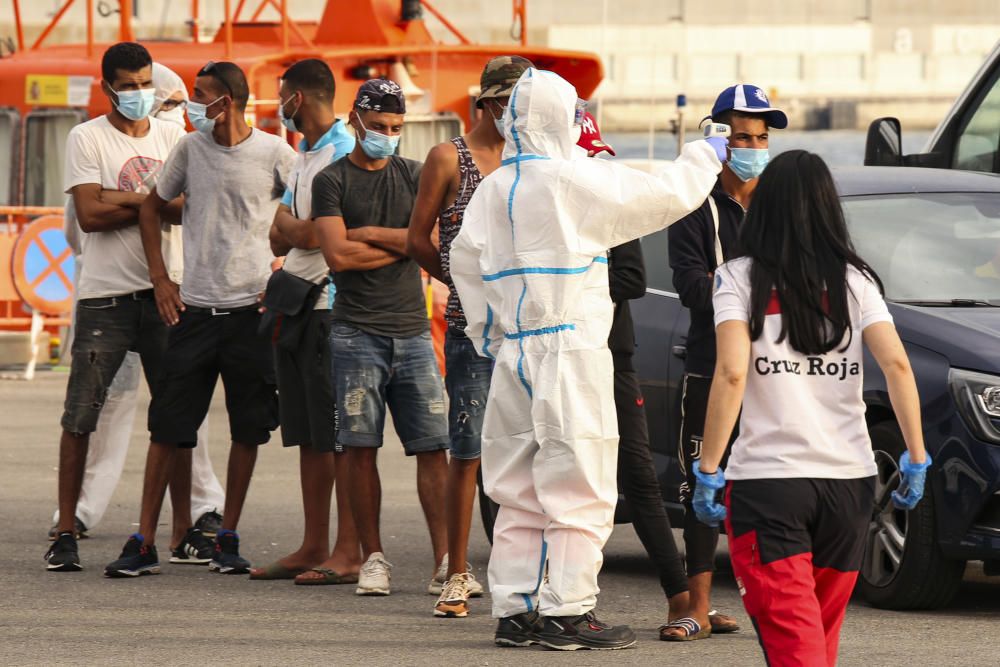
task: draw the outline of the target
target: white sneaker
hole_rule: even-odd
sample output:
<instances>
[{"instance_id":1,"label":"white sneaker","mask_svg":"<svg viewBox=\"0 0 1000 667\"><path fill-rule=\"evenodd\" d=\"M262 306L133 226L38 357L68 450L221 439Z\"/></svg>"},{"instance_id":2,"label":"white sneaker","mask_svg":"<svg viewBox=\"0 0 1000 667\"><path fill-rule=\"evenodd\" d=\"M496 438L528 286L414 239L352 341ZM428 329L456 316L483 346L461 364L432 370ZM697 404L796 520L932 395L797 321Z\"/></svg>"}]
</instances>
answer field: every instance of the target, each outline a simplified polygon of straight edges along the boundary
<instances>
[{"instance_id":1,"label":"white sneaker","mask_svg":"<svg viewBox=\"0 0 1000 667\"><path fill-rule=\"evenodd\" d=\"M392 565L386 561L382 552L373 552L361 567L356 595L371 596L377 595L384 596L390 595L390 582Z\"/></svg>"},{"instance_id":2,"label":"white sneaker","mask_svg":"<svg viewBox=\"0 0 1000 667\"><path fill-rule=\"evenodd\" d=\"M443 592L445 585L448 580L448 573L449 558L447 553L428 586L428 594L440 596ZM482 597L484 590L481 584L471 574L471 564L467 563L466 570L470 575L470 579L467 583L469 597Z\"/></svg>"},{"instance_id":3,"label":"white sneaker","mask_svg":"<svg viewBox=\"0 0 1000 667\"><path fill-rule=\"evenodd\" d=\"M471 583L476 583L473 575L468 572L453 574L445 585L434 610L434 615L438 617L463 618L467 616L469 611L467 601L470 594L469 588Z\"/></svg>"}]
</instances>

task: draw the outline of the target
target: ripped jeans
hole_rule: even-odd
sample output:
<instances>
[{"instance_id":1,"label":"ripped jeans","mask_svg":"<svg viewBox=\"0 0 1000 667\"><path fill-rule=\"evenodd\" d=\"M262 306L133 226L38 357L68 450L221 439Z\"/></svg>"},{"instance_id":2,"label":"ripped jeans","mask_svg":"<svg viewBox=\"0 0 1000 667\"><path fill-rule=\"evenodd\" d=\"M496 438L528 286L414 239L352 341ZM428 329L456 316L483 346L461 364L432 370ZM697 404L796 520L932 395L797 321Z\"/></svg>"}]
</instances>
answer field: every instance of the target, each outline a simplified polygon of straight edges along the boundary
<instances>
[{"instance_id":1,"label":"ripped jeans","mask_svg":"<svg viewBox=\"0 0 1000 667\"><path fill-rule=\"evenodd\" d=\"M392 415L393 423L407 455L448 449L448 426L445 411L444 388L429 332L406 338L395 338L368 333L346 322L334 321L331 326L334 378L338 417L337 447L382 447L386 407Z\"/></svg>"},{"instance_id":2,"label":"ripped jeans","mask_svg":"<svg viewBox=\"0 0 1000 667\"><path fill-rule=\"evenodd\" d=\"M478 459L481 455L481 437L487 397L489 392L493 366L492 360L478 355L473 344L464 334L449 327L446 333L445 343L446 387L450 401L449 418L450 454L452 458L466 460Z\"/></svg>"},{"instance_id":3,"label":"ripped jeans","mask_svg":"<svg viewBox=\"0 0 1000 667\"><path fill-rule=\"evenodd\" d=\"M147 382L152 393L156 390L156 379L159 375L166 346L167 330L158 313L151 290L123 296L83 299L77 302L71 368L61 424L65 431L76 434L89 434L95 430L113 380L122 364L127 352L134 351L139 353Z\"/></svg>"}]
</instances>

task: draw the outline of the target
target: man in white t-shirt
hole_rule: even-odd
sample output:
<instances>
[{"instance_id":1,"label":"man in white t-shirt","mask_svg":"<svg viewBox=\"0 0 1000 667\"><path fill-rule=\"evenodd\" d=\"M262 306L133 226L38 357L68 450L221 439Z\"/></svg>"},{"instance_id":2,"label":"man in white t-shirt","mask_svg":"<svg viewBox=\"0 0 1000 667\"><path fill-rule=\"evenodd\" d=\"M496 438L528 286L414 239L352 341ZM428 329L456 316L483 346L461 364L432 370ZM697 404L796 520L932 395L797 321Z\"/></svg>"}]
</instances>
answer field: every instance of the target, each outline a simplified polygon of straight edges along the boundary
<instances>
[{"instance_id":1,"label":"man in white t-shirt","mask_svg":"<svg viewBox=\"0 0 1000 667\"><path fill-rule=\"evenodd\" d=\"M169 474L180 449L195 447L197 430L206 415L219 377L225 388L231 442L223 517L209 569L225 573L247 573L251 564L239 555L237 528L256 460L258 446L266 443L277 424L277 398L269 334L260 330L259 294L263 291L270 272L271 253L267 236L296 154L284 140L248 126L244 117L250 89L242 69L230 62L210 62L199 71L186 112L196 131L183 137L170 155L152 192L140 210L140 230L160 318L170 327L160 389L151 402L149 414L151 441L146 463L139 531L128 538L120 557L104 568L106 577L133 577L160 572L154 537ZM172 199L184 195L182 222L185 278L180 286L171 279L164 258L161 227L156 220Z\"/></svg>"},{"instance_id":2,"label":"man in white t-shirt","mask_svg":"<svg viewBox=\"0 0 1000 667\"><path fill-rule=\"evenodd\" d=\"M102 520L122 473L132 433L140 385L141 364L138 352L129 351L112 381L95 431L91 434L85 471L76 510L75 529L77 539L96 527ZM190 468L191 506L192 522L208 537L213 537L221 521L218 511L224 505L224 492L215 474L207 452L208 424L207 418L199 430L199 441L207 445L195 449ZM152 80L157 93L150 117L176 122L174 111L180 111L180 128L184 129L184 107L187 97L181 78L169 68L154 62L152 66ZM82 271L82 240L85 235L79 227L72 198L68 195L65 208L64 232L76 259L75 267L77 275ZM177 227L163 232L169 246L168 262L172 279L179 283L183 279L181 230ZM183 479L175 481L177 475L187 475L188 466L175 466L170 488L187 487ZM49 532L49 539L57 538L59 513L57 508L53 518L54 524ZM183 563L194 562L184 548L178 558ZM179 546L180 535L173 542ZM174 103L168 110L167 103Z\"/></svg>"},{"instance_id":3,"label":"man in white t-shirt","mask_svg":"<svg viewBox=\"0 0 1000 667\"><path fill-rule=\"evenodd\" d=\"M78 283L73 358L62 420L59 471L59 519L54 543L45 557L49 571L77 571L81 569L75 535L75 520L89 446L89 435L95 430L111 384L129 350L138 352L153 395L166 343L166 329L159 320L137 223L138 209L151 189L156 174L184 132L178 126L149 117L154 99L151 57L146 49L137 43L118 43L106 50L102 62L102 89L113 109L107 114L75 127L67 139L65 185L82 231L81 247L83 260ZM190 511L174 515L174 533L184 536L190 526ZM180 201L173 201L161 211L161 221L179 217ZM190 475L185 488L175 490L190 505ZM196 541L194 550L208 553L208 540Z\"/></svg>"}]
</instances>

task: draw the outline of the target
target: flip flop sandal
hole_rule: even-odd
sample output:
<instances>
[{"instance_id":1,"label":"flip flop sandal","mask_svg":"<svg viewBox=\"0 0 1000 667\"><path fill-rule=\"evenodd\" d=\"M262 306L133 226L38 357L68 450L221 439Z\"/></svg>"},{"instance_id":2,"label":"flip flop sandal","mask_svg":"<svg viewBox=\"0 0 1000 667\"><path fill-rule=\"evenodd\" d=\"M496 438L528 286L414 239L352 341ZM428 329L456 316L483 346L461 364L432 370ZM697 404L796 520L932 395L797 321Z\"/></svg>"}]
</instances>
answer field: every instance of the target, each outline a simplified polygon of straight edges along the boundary
<instances>
[{"instance_id":1,"label":"flip flop sandal","mask_svg":"<svg viewBox=\"0 0 1000 667\"><path fill-rule=\"evenodd\" d=\"M708 613L712 632L715 634L724 634L735 633L740 630L740 626L733 617L719 613L717 610L713 610Z\"/></svg>"},{"instance_id":2,"label":"flip flop sandal","mask_svg":"<svg viewBox=\"0 0 1000 667\"><path fill-rule=\"evenodd\" d=\"M279 562L274 562L260 569L259 573L251 573L249 577L252 580L291 580L308 569L303 568L287 568Z\"/></svg>"},{"instance_id":3,"label":"flip flop sandal","mask_svg":"<svg viewBox=\"0 0 1000 667\"><path fill-rule=\"evenodd\" d=\"M688 617L684 617L663 625L659 629L659 639L662 641L681 642L698 640L710 638L712 634L712 627L702 628L694 618ZM683 635L669 633L665 630L680 628L684 631Z\"/></svg>"},{"instance_id":4,"label":"flip flop sandal","mask_svg":"<svg viewBox=\"0 0 1000 667\"><path fill-rule=\"evenodd\" d=\"M306 571L318 573L323 577L312 577L307 579L295 578L294 585L325 585L354 584L358 583L359 574L350 574L342 575L331 569L316 567Z\"/></svg>"}]
</instances>

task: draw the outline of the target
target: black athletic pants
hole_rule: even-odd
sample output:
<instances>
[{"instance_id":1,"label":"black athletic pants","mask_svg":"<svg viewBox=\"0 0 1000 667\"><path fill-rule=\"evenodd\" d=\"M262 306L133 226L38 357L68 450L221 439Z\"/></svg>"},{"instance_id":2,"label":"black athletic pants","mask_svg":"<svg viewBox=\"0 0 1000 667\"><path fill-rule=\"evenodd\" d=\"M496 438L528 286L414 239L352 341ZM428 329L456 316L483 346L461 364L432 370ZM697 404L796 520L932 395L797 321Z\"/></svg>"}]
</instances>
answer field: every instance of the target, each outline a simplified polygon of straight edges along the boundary
<instances>
[{"instance_id":1,"label":"black athletic pants","mask_svg":"<svg viewBox=\"0 0 1000 667\"><path fill-rule=\"evenodd\" d=\"M619 429L618 486L630 507L633 526L644 547L659 571L661 585L668 598L688 590L684 567L675 543L659 486L651 453L642 396L636 373L630 369L616 369L614 375L614 390Z\"/></svg>"},{"instance_id":2,"label":"black athletic pants","mask_svg":"<svg viewBox=\"0 0 1000 667\"><path fill-rule=\"evenodd\" d=\"M698 520L691 505L696 479L693 472L700 460L708 400L712 378L689 374L685 374L682 396L682 412L681 433L678 449L679 464L685 479L679 488L679 500L685 507L683 532L687 573L689 577L708 572L713 572L716 551L720 529L706 525ZM725 467L735 434L735 429L720 466Z\"/></svg>"}]
</instances>

